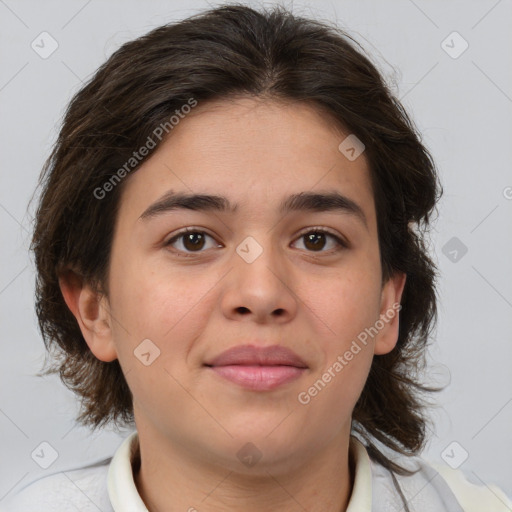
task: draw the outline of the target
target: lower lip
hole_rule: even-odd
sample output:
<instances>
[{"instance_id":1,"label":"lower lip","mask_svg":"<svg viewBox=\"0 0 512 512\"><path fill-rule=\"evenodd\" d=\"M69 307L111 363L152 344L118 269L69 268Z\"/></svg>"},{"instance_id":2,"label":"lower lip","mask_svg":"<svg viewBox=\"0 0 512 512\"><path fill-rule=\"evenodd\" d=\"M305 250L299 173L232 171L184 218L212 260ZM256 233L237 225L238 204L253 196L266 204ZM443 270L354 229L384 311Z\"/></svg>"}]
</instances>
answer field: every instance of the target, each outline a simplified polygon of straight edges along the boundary
<instances>
[{"instance_id":1,"label":"lower lip","mask_svg":"<svg viewBox=\"0 0 512 512\"><path fill-rule=\"evenodd\" d=\"M305 372L306 368L301 368L289 366L257 366L235 365L211 367L214 372L222 377L243 387L252 390L265 391L274 389L298 378Z\"/></svg>"}]
</instances>

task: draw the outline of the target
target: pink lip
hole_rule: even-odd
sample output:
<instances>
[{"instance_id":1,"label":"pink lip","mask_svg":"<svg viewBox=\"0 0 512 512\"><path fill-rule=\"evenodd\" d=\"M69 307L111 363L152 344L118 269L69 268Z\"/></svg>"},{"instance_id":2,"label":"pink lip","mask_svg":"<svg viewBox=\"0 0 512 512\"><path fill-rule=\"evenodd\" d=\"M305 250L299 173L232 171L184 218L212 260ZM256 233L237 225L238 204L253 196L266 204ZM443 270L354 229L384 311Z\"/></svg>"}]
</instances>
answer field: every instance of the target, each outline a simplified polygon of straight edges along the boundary
<instances>
[{"instance_id":1,"label":"pink lip","mask_svg":"<svg viewBox=\"0 0 512 512\"><path fill-rule=\"evenodd\" d=\"M301 358L288 348L276 345L268 347L258 347L250 345L244 345L231 348L221 354L207 364L217 375L248 389L264 391L274 389L301 376L306 371L307 366Z\"/></svg>"}]
</instances>

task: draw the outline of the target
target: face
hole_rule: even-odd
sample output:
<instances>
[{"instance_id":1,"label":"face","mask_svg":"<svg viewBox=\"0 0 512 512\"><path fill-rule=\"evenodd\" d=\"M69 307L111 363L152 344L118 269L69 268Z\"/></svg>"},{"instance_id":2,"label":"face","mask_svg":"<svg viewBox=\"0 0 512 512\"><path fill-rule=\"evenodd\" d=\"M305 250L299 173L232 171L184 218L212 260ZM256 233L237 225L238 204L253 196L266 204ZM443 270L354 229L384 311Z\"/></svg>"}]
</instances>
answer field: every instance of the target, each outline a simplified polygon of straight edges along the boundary
<instances>
[{"instance_id":1,"label":"face","mask_svg":"<svg viewBox=\"0 0 512 512\"><path fill-rule=\"evenodd\" d=\"M405 279L399 275L382 285L376 216L368 166L364 153L351 162L337 147L350 134L337 129L311 106L240 99L200 104L173 129L171 135L125 183L114 233L109 281L110 294L86 338L91 349L100 360L119 359L133 396L137 427L204 461L205 453L228 467L239 463L235 453L247 442L254 443L269 464L291 463L290 454L313 454L340 436L349 436L352 410L362 390L374 355L391 351L397 341L397 318L375 324L398 303ZM293 352L303 365L256 368L252 365L207 366L228 349L244 345L256 347L280 346ZM171 194L199 194L225 197L230 207L202 209L206 202L192 201L192 208L171 206ZM289 201L296 194L337 195L337 201Z\"/></svg>"}]
</instances>

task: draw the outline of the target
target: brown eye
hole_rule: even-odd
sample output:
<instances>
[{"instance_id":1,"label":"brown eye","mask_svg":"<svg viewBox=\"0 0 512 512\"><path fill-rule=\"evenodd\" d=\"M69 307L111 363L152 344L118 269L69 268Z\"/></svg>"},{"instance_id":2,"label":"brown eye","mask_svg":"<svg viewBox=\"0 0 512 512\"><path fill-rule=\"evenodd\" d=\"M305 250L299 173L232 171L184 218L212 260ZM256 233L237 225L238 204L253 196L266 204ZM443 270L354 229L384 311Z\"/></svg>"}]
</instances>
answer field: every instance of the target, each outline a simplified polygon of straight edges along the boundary
<instances>
[{"instance_id":1,"label":"brown eye","mask_svg":"<svg viewBox=\"0 0 512 512\"><path fill-rule=\"evenodd\" d=\"M207 248L207 241L209 239L215 242L213 238L203 231L199 230L188 229L183 231L170 239L163 245L168 246L173 246L175 251L187 255L187 253L198 253L203 252L203 249ZM211 243L210 247L220 247L221 244Z\"/></svg>"},{"instance_id":2,"label":"brown eye","mask_svg":"<svg viewBox=\"0 0 512 512\"><path fill-rule=\"evenodd\" d=\"M191 233L187 233L182 235L183 239L183 243L184 247L188 250L194 251L195 250L199 250L203 248L205 243L205 238L203 233L197 232L193 232Z\"/></svg>"},{"instance_id":3,"label":"brown eye","mask_svg":"<svg viewBox=\"0 0 512 512\"><path fill-rule=\"evenodd\" d=\"M337 236L323 229L314 229L300 235L299 240L303 240L305 249L309 252L335 252L347 247L347 246L343 240ZM322 250L329 245L329 239L333 240L330 247L327 247L327 250Z\"/></svg>"},{"instance_id":4,"label":"brown eye","mask_svg":"<svg viewBox=\"0 0 512 512\"><path fill-rule=\"evenodd\" d=\"M315 250L320 250L324 247L326 242L325 237L326 239L325 233L318 232L315 232L304 235L305 245L308 249Z\"/></svg>"}]
</instances>

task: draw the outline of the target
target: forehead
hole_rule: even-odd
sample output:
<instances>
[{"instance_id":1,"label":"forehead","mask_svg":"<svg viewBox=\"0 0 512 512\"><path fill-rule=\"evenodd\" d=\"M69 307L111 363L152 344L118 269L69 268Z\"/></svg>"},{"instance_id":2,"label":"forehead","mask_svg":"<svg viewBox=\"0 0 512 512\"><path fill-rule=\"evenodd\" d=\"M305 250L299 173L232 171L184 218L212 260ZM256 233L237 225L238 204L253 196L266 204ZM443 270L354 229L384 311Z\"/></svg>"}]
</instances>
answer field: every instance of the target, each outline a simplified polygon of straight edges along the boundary
<instances>
[{"instance_id":1,"label":"forehead","mask_svg":"<svg viewBox=\"0 0 512 512\"><path fill-rule=\"evenodd\" d=\"M364 154L353 160L348 159L339 149L340 144L351 134L322 110L302 102L281 102L248 98L239 98L198 104L192 112L181 119L167 138L129 179L123 192L122 206L141 215L151 203L170 190L187 193L225 195L240 206L236 214L243 214L244 205L258 207L259 211L281 205L285 197L301 192L321 190L336 190L362 204L368 217L372 217L373 197L368 167Z\"/></svg>"}]
</instances>

